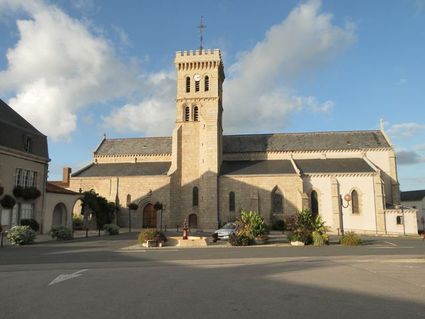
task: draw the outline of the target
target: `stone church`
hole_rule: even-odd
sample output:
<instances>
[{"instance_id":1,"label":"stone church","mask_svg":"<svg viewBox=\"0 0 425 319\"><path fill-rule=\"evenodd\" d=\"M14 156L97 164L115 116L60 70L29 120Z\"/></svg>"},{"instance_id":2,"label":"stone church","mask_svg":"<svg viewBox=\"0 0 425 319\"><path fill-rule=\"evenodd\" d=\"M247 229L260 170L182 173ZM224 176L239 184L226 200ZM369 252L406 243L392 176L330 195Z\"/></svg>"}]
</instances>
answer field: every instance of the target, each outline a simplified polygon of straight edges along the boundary
<instances>
[{"instance_id":1,"label":"stone church","mask_svg":"<svg viewBox=\"0 0 425 319\"><path fill-rule=\"evenodd\" d=\"M225 75L220 51L216 49L177 52L174 61L177 73L176 118L172 136L116 139L104 138L94 152L92 164L74 173L70 180L70 188L75 191L92 189L109 200L119 204L118 223L122 226L127 226L129 213L126 207L130 202L139 204L138 210L131 213L132 227L159 227L163 225L172 228L183 224L186 218L191 227L201 229L215 229L221 224L238 217L241 209L259 211L269 225L298 212L304 208L311 208L314 214L320 214L332 231L351 230L366 233L386 233L386 222L385 209L399 203L399 192L395 153L390 140L383 130L333 132L281 133L238 135L223 135L223 93L222 88ZM155 210L154 205L158 202L162 204L163 210Z\"/></svg>"}]
</instances>

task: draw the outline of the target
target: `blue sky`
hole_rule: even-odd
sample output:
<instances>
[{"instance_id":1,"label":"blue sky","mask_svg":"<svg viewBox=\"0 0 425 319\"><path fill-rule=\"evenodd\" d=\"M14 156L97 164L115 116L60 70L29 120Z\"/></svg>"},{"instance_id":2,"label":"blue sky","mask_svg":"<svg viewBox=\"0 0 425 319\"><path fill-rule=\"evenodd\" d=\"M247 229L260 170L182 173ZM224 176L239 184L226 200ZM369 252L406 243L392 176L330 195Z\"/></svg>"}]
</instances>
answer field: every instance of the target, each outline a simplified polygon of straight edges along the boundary
<instances>
[{"instance_id":1,"label":"blue sky","mask_svg":"<svg viewBox=\"0 0 425 319\"><path fill-rule=\"evenodd\" d=\"M401 190L425 189L425 58L425 0L327 1L127 1L40 1L0 0L0 97L49 137L50 165L50 179L60 179L63 165L79 169L91 161L92 153L105 134L109 137L158 136L170 135L174 122L175 73L173 63L175 51L197 49L199 45L198 25L201 14L205 17L204 47L222 49L226 75L224 91L224 133L251 133L378 129L381 117L398 153Z\"/></svg>"}]
</instances>

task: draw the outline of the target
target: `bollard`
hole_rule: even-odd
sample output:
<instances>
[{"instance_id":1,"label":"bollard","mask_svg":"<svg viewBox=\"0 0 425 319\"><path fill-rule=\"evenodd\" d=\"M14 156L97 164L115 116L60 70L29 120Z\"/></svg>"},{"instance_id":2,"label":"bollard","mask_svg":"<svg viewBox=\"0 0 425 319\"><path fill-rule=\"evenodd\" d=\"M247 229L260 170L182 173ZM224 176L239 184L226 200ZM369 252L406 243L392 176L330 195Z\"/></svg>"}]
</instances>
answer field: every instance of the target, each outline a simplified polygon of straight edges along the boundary
<instances>
[{"instance_id":1,"label":"bollard","mask_svg":"<svg viewBox=\"0 0 425 319\"><path fill-rule=\"evenodd\" d=\"M88 238L88 228L86 228L86 238Z\"/></svg>"},{"instance_id":2,"label":"bollard","mask_svg":"<svg viewBox=\"0 0 425 319\"><path fill-rule=\"evenodd\" d=\"M100 228L98 228L98 237L100 237Z\"/></svg>"},{"instance_id":3,"label":"bollard","mask_svg":"<svg viewBox=\"0 0 425 319\"><path fill-rule=\"evenodd\" d=\"M167 232L167 225L165 225L164 228L164 232Z\"/></svg>"},{"instance_id":4,"label":"bollard","mask_svg":"<svg viewBox=\"0 0 425 319\"><path fill-rule=\"evenodd\" d=\"M176 226L176 231L179 232L179 225Z\"/></svg>"},{"instance_id":5,"label":"bollard","mask_svg":"<svg viewBox=\"0 0 425 319\"><path fill-rule=\"evenodd\" d=\"M0 232L1 236L0 243L0 247L3 247L3 232L2 231Z\"/></svg>"}]
</instances>

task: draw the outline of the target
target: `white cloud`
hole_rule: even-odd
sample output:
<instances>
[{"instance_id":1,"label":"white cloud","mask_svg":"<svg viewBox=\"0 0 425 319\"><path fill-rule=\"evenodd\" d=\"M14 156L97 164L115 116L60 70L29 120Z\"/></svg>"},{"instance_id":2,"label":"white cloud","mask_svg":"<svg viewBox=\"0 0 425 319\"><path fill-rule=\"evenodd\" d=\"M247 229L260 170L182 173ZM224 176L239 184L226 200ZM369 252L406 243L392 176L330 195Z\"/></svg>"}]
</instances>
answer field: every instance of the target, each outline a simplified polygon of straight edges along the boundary
<instances>
[{"instance_id":1,"label":"white cloud","mask_svg":"<svg viewBox=\"0 0 425 319\"><path fill-rule=\"evenodd\" d=\"M8 50L7 54L8 68L0 72L0 92L14 92L15 96L8 101L11 106L41 131L55 140L68 138L75 129L77 124L77 111L94 103L104 102L113 98L125 96L136 88L135 74L132 68L121 62L116 56L114 49L107 40L91 31L89 26L78 20L71 18L58 8L40 1L2 1L0 5L0 10L12 14L18 10L23 10L31 18L21 19L17 21L19 40L15 47Z\"/></svg>"},{"instance_id":2,"label":"white cloud","mask_svg":"<svg viewBox=\"0 0 425 319\"><path fill-rule=\"evenodd\" d=\"M256 44L252 50L240 54L237 62L229 67L224 89L224 129L226 133L232 132L255 131L272 131L282 129L287 118L290 113L302 110L325 113L331 111L335 104L330 100L319 102L315 96L295 96L291 87L284 83L289 83L298 76L324 64L356 40L353 25L348 25L343 28L332 25L332 15L320 13L321 1L310 1L297 7L279 24L271 27L267 32L264 39ZM170 133L170 123L164 122L170 118L172 127L175 114L174 93L175 82L168 81L161 83L161 87L155 89L155 94L139 103L129 104L114 110L112 114L105 118L106 125L121 131L129 130L151 134L162 135ZM152 121L159 121L163 121L159 127L153 124Z\"/></svg>"},{"instance_id":3,"label":"white cloud","mask_svg":"<svg viewBox=\"0 0 425 319\"><path fill-rule=\"evenodd\" d=\"M150 96L137 103L130 103L115 109L108 116L103 117L104 125L121 132L141 132L147 135L153 136L166 135L171 135L172 129L174 125L175 117L175 96L176 92L175 75L174 71L170 72L161 72L154 74L143 80L145 87L145 91L152 92Z\"/></svg>"},{"instance_id":4,"label":"white cloud","mask_svg":"<svg viewBox=\"0 0 425 319\"><path fill-rule=\"evenodd\" d=\"M332 15L320 13L321 1L310 1L295 8L280 24L272 26L267 32L264 39L256 44L253 49L242 54L237 62L230 67L229 79L225 83L225 95L224 99L225 107L224 127L226 132L274 130L281 129L290 113L301 110L308 109L317 112L329 112L335 104L331 101L319 103L315 97L296 96L288 83L304 73L324 64L355 41L354 27L350 25L341 28L332 24Z\"/></svg>"},{"instance_id":5,"label":"white cloud","mask_svg":"<svg viewBox=\"0 0 425 319\"><path fill-rule=\"evenodd\" d=\"M424 129L425 125L422 125L417 123L411 122L407 122L409 123L400 123L391 125L389 129L387 130L388 134L389 134L394 137L398 137L405 138L413 136Z\"/></svg>"}]
</instances>

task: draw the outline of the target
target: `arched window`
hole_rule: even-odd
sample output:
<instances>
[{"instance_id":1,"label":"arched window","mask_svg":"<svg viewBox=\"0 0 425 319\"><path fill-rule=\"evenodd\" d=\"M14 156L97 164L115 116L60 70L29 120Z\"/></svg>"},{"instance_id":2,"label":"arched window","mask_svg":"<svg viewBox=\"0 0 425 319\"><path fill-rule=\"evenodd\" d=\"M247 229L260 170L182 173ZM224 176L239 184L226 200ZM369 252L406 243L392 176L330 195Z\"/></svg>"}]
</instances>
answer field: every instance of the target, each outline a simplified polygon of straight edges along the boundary
<instances>
[{"instance_id":1,"label":"arched window","mask_svg":"<svg viewBox=\"0 0 425 319\"><path fill-rule=\"evenodd\" d=\"M234 212L235 210L235 194L234 192L230 192L229 195L229 211Z\"/></svg>"},{"instance_id":2,"label":"arched window","mask_svg":"<svg viewBox=\"0 0 425 319\"><path fill-rule=\"evenodd\" d=\"M272 212L275 213L283 213L283 195L279 189L276 186L272 192Z\"/></svg>"},{"instance_id":3,"label":"arched window","mask_svg":"<svg viewBox=\"0 0 425 319\"><path fill-rule=\"evenodd\" d=\"M192 206L197 207L199 203L199 192L198 187L194 187L193 190L192 202Z\"/></svg>"},{"instance_id":4,"label":"arched window","mask_svg":"<svg viewBox=\"0 0 425 319\"><path fill-rule=\"evenodd\" d=\"M184 116L184 120L186 121L189 121L190 119L190 109L187 105L185 108Z\"/></svg>"},{"instance_id":5,"label":"arched window","mask_svg":"<svg viewBox=\"0 0 425 319\"><path fill-rule=\"evenodd\" d=\"M209 91L209 77L207 76L205 76L204 83L204 89L205 91Z\"/></svg>"},{"instance_id":6,"label":"arched window","mask_svg":"<svg viewBox=\"0 0 425 319\"><path fill-rule=\"evenodd\" d=\"M358 214L360 213L359 206L359 201L358 194L356 190L353 190L351 193L351 200L352 210L352 214Z\"/></svg>"},{"instance_id":7,"label":"arched window","mask_svg":"<svg viewBox=\"0 0 425 319\"><path fill-rule=\"evenodd\" d=\"M186 93L189 93L190 91L190 77L186 77Z\"/></svg>"},{"instance_id":8,"label":"arched window","mask_svg":"<svg viewBox=\"0 0 425 319\"><path fill-rule=\"evenodd\" d=\"M200 81L198 80L199 81L195 81L195 92L199 92L200 88Z\"/></svg>"},{"instance_id":9,"label":"arched window","mask_svg":"<svg viewBox=\"0 0 425 319\"><path fill-rule=\"evenodd\" d=\"M314 219L318 216L319 212L318 196L316 191L313 190L311 193L310 197L311 205L311 212Z\"/></svg>"},{"instance_id":10,"label":"arched window","mask_svg":"<svg viewBox=\"0 0 425 319\"><path fill-rule=\"evenodd\" d=\"M199 111L197 106L195 106L193 110L194 121L199 121Z\"/></svg>"}]
</instances>

